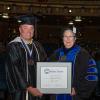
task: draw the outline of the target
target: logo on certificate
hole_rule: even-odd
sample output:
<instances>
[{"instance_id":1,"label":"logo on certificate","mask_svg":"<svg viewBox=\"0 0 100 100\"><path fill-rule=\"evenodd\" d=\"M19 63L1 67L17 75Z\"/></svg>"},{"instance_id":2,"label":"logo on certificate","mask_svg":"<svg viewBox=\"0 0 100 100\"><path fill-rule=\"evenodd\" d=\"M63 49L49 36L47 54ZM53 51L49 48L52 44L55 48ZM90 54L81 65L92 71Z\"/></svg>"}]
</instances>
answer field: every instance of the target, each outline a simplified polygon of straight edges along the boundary
<instances>
[{"instance_id":1,"label":"logo on certificate","mask_svg":"<svg viewBox=\"0 0 100 100\"><path fill-rule=\"evenodd\" d=\"M48 69L44 69L44 73L47 74L50 72L50 69L46 68Z\"/></svg>"}]
</instances>

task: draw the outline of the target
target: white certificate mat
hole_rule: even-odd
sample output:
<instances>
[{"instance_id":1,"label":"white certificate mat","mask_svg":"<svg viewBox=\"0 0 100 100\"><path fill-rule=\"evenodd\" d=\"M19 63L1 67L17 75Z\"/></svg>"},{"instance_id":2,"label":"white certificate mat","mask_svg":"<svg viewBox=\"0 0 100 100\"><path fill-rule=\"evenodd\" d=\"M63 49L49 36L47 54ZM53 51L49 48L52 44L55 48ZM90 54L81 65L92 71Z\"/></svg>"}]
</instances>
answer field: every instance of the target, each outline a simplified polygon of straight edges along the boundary
<instances>
[{"instance_id":1,"label":"white certificate mat","mask_svg":"<svg viewBox=\"0 0 100 100\"><path fill-rule=\"evenodd\" d=\"M71 93L71 71L72 63L70 62L37 62L37 87L42 93L49 94L67 94Z\"/></svg>"}]
</instances>

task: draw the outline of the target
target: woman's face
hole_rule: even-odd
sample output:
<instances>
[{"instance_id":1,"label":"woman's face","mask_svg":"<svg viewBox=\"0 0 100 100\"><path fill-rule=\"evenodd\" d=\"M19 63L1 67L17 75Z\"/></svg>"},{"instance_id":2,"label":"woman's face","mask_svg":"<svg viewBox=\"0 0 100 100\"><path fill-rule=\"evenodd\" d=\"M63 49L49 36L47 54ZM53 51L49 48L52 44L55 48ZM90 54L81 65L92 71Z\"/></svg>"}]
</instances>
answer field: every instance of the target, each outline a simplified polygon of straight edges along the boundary
<instances>
[{"instance_id":1,"label":"woman's face","mask_svg":"<svg viewBox=\"0 0 100 100\"><path fill-rule=\"evenodd\" d=\"M27 41L27 40L31 40L34 35L34 26L33 25L23 24L24 25L20 25L19 30L20 31L20 35L23 39Z\"/></svg>"},{"instance_id":2,"label":"woman's face","mask_svg":"<svg viewBox=\"0 0 100 100\"><path fill-rule=\"evenodd\" d=\"M76 38L75 37L74 33L70 30L65 30L63 34L63 42L65 47L67 48L71 48L75 43Z\"/></svg>"}]
</instances>

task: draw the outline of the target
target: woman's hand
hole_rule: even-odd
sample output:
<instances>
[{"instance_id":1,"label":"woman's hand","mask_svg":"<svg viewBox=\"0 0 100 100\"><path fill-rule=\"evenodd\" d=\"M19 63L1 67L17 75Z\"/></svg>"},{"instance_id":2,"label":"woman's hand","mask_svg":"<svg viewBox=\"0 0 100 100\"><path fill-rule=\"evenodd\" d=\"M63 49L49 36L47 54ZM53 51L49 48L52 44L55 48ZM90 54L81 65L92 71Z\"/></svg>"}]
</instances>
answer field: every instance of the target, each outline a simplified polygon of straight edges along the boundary
<instances>
[{"instance_id":1,"label":"woman's hand","mask_svg":"<svg viewBox=\"0 0 100 100\"><path fill-rule=\"evenodd\" d=\"M72 88L71 96L77 95L76 94L76 92L74 88Z\"/></svg>"}]
</instances>

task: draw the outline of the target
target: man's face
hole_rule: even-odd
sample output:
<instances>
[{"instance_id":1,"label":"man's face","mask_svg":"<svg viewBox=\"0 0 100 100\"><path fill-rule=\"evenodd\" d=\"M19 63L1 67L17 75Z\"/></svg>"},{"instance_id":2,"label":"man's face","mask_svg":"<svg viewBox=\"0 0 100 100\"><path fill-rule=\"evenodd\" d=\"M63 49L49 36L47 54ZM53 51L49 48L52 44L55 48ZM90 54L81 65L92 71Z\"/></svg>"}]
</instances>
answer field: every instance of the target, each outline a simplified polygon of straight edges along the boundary
<instances>
[{"instance_id":1,"label":"man's face","mask_svg":"<svg viewBox=\"0 0 100 100\"><path fill-rule=\"evenodd\" d=\"M20 25L19 29L20 33L20 36L27 41L27 40L31 40L34 35L34 26L33 25L23 24L24 25Z\"/></svg>"},{"instance_id":2,"label":"man's face","mask_svg":"<svg viewBox=\"0 0 100 100\"><path fill-rule=\"evenodd\" d=\"M74 44L76 39L73 33L72 32L67 30L67 31L64 32L63 37L63 42L65 47L67 48L71 48Z\"/></svg>"}]
</instances>

